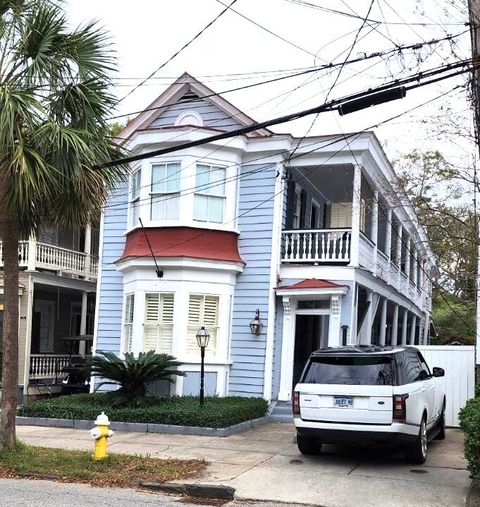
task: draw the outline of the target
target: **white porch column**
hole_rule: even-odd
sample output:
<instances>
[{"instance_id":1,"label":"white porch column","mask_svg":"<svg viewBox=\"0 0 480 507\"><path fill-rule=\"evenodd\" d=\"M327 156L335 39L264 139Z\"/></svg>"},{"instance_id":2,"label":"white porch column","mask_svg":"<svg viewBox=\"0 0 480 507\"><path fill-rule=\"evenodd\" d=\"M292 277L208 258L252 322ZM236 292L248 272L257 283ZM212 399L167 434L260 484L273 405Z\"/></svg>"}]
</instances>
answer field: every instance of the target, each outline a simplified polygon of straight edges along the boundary
<instances>
[{"instance_id":1,"label":"white porch column","mask_svg":"<svg viewBox=\"0 0 480 507\"><path fill-rule=\"evenodd\" d=\"M341 307L341 298L338 296L332 296L330 304L329 327L328 336L328 347L337 347L341 345L340 315Z\"/></svg>"},{"instance_id":2,"label":"white porch column","mask_svg":"<svg viewBox=\"0 0 480 507\"><path fill-rule=\"evenodd\" d=\"M407 342L407 336L408 316L408 312L407 308L404 308L403 320L402 325L402 337L401 344L406 346Z\"/></svg>"},{"instance_id":3,"label":"white porch column","mask_svg":"<svg viewBox=\"0 0 480 507\"><path fill-rule=\"evenodd\" d=\"M356 165L354 167L353 189L352 202L352 221L351 234L350 257L350 266L358 266L359 262L359 252L360 230L361 192L361 170L360 166Z\"/></svg>"},{"instance_id":4,"label":"white porch column","mask_svg":"<svg viewBox=\"0 0 480 507\"><path fill-rule=\"evenodd\" d=\"M380 325L380 335L379 339L381 347L382 346L384 346L386 341L386 329L387 311L387 307L388 301L384 297L382 304L381 312Z\"/></svg>"},{"instance_id":5,"label":"white porch column","mask_svg":"<svg viewBox=\"0 0 480 507\"><path fill-rule=\"evenodd\" d=\"M412 281L416 284L414 285L418 286L418 268L417 255L418 257L417 251L418 250L414 249L413 254L413 279Z\"/></svg>"},{"instance_id":6,"label":"white porch column","mask_svg":"<svg viewBox=\"0 0 480 507\"><path fill-rule=\"evenodd\" d=\"M32 279L32 275L28 275L28 284L26 288L26 294L24 293L23 297L27 297L26 320L25 352L24 357L25 362L24 365L24 378L23 383L24 385L23 392L26 401L28 398L28 389L30 374L31 345L32 326L33 310L34 283Z\"/></svg>"},{"instance_id":7,"label":"white porch column","mask_svg":"<svg viewBox=\"0 0 480 507\"><path fill-rule=\"evenodd\" d=\"M281 362L281 370L280 387L278 397L279 401L289 401L291 398L293 375L293 369L295 342L295 313L292 314L291 307L292 302L290 298L284 295L283 300L284 311L283 318L282 351Z\"/></svg>"},{"instance_id":8,"label":"white porch column","mask_svg":"<svg viewBox=\"0 0 480 507\"><path fill-rule=\"evenodd\" d=\"M405 273L407 277L408 280L410 280L410 270L411 250L411 246L412 242L410 237L408 237L406 241L406 250L405 269Z\"/></svg>"},{"instance_id":9,"label":"white porch column","mask_svg":"<svg viewBox=\"0 0 480 507\"><path fill-rule=\"evenodd\" d=\"M36 239L34 235L30 234L28 241L28 248L27 269L29 271L35 271L36 263Z\"/></svg>"},{"instance_id":10,"label":"white porch column","mask_svg":"<svg viewBox=\"0 0 480 507\"><path fill-rule=\"evenodd\" d=\"M81 311L80 326L80 335L85 335L86 333L87 316L88 296L88 291L82 291ZM84 356L86 352L86 342L82 340L79 344L79 354Z\"/></svg>"},{"instance_id":11,"label":"white porch column","mask_svg":"<svg viewBox=\"0 0 480 507\"><path fill-rule=\"evenodd\" d=\"M378 243L378 197L379 195L378 190L375 190L374 193L372 211L371 236L371 238L374 243L373 258L373 272L375 276L377 273Z\"/></svg>"},{"instance_id":12,"label":"white porch column","mask_svg":"<svg viewBox=\"0 0 480 507\"><path fill-rule=\"evenodd\" d=\"M386 236L385 244L386 244L385 250L386 250L387 257L391 260L391 255L392 233L392 210L390 207L387 212Z\"/></svg>"},{"instance_id":13,"label":"white porch column","mask_svg":"<svg viewBox=\"0 0 480 507\"><path fill-rule=\"evenodd\" d=\"M416 325L417 317L414 315L412 315L411 327L410 334L410 345L414 345L415 343Z\"/></svg>"},{"instance_id":14,"label":"white porch column","mask_svg":"<svg viewBox=\"0 0 480 507\"><path fill-rule=\"evenodd\" d=\"M397 264L400 269L401 263L402 243L403 228L400 224L397 230L398 234L396 240L396 258Z\"/></svg>"},{"instance_id":15,"label":"white porch column","mask_svg":"<svg viewBox=\"0 0 480 507\"><path fill-rule=\"evenodd\" d=\"M91 267L91 225L92 224L88 223L85 229L84 251L85 253L85 274L86 278L89 278Z\"/></svg>"},{"instance_id":16,"label":"white porch column","mask_svg":"<svg viewBox=\"0 0 480 507\"><path fill-rule=\"evenodd\" d=\"M392 334L391 343L392 347L397 345L398 335L398 324L399 310L399 306L400 305L396 304L394 306L392 324Z\"/></svg>"},{"instance_id":17,"label":"white porch column","mask_svg":"<svg viewBox=\"0 0 480 507\"><path fill-rule=\"evenodd\" d=\"M367 303L369 303L367 313L365 317L365 323L364 321L365 328L365 332L361 338L360 341L361 344L371 344L372 333L373 313L373 298L374 292L371 290L367 290Z\"/></svg>"}]
</instances>

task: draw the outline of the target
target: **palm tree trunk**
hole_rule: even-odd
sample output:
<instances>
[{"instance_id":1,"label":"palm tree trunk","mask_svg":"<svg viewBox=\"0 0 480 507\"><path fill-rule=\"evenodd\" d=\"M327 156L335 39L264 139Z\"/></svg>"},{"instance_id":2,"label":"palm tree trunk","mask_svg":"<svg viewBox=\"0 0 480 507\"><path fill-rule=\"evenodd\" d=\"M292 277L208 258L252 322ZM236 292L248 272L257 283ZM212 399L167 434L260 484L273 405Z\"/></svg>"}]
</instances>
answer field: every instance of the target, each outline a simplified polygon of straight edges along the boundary
<instances>
[{"instance_id":1,"label":"palm tree trunk","mask_svg":"<svg viewBox=\"0 0 480 507\"><path fill-rule=\"evenodd\" d=\"M2 379L2 388L0 426L1 430L0 443L2 450L8 450L13 449L16 440L15 423L17 404L18 374L18 319L19 305L18 295L19 281L18 248L19 238L18 229L15 219L9 215L5 201L5 196L8 182L5 176L0 179L0 237L3 243L4 273L4 299L3 344Z\"/></svg>"}]
</instances>

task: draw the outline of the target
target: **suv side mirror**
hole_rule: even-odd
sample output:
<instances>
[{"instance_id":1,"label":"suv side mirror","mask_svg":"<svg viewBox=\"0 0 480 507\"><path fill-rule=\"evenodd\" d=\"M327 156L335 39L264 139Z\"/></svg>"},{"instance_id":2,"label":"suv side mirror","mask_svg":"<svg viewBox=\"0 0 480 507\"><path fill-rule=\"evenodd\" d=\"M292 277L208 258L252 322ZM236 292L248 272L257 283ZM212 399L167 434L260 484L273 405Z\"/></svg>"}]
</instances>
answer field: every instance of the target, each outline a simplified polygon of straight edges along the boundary
<instances>
[{"instance_id":1,"label":"suv side mirror","mask_svg":"<svg viewBox=\"0 0 480 507\"><path fill-rule=\"evenodd\" d=\"M418 382L419 381L422 381L427 379L431 377L429 375L426 370L421 370L417 377Z\"/></svg>"},{"instance_id":2,"label":"suv side mirror","mask_svg":"<svg viewBox=\"0 0 480 507\"><path fill-rule=\"evenodd\" d=\"M443 368L438 367L434 367L433 370L433 376L436 377L443 377L445 374L445 372Z\"/></svg>"}]
</instances>

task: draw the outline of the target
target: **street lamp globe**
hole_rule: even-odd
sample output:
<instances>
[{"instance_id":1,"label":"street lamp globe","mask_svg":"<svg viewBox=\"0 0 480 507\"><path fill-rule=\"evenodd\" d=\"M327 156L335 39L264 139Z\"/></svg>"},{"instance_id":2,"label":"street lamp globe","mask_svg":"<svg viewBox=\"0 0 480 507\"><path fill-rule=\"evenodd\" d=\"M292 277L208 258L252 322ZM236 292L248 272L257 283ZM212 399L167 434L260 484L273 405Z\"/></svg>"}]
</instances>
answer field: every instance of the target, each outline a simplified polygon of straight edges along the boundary
<instances>
[{"instance_id":1,"label":"street lamp globe","mask_svg":"<svg viewBox=\"0 0 480 507\"><path fill-rule=\"evenodd\" d=\"M197 343L200 348L205 348L208 346L210 335L203 325L197 332L196 335Z\"/></svg>"}]
</instances>

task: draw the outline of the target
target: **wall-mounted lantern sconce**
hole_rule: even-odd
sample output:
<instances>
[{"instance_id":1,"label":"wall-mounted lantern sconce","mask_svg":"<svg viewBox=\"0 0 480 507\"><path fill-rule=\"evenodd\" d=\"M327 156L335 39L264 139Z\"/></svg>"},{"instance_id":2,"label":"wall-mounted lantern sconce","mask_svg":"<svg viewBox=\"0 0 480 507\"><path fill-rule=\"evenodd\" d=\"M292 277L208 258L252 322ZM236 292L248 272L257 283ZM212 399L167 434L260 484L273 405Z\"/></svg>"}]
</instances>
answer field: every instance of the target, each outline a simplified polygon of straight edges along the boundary
<instances>
[{"instance_id":1,"label":"wall-mounted lantern sconce","mask_svg":"<svg viewBox=\"0 0 480 507\"><path fill-rule=\"evenodd\" d=\"M347 338L349 326L347 325L343 325L341 326L342 334L342 345L345 346L347 345Z\"/></svg>"},{"instance_id":2,"label":"wall-mounted lantern sconce","mask_svg":"<svg viewBox=\"0 0 480 507\"><path fill-rule=\"evenodd\" d=\"M257 309L255 315L254 319L250 322L250 328L251 334L255 335L259 335L261 332L263 325L260 319L259 314L259 309Z\"/></svg>"}]
</instances>

